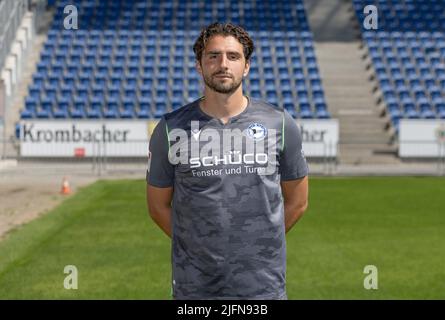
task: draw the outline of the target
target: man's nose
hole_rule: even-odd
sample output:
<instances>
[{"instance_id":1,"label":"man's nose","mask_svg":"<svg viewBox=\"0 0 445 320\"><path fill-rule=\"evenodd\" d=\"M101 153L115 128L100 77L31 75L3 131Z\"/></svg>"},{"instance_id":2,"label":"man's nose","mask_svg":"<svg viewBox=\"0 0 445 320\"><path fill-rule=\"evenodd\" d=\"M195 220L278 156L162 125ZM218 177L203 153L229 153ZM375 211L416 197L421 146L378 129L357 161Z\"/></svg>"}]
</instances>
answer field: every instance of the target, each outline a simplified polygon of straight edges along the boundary
<instances>
[{"instance_id":1,"label":"man's nose","mask_svg":"<svg viewBox=\"0 0 445 320\"><path fill-rule=\"evenodd\" d=\"M228 65L228 60L226 55L222 54L220 60L220 67L224 69L227 69Z\"/></svg>"}]
</instances>

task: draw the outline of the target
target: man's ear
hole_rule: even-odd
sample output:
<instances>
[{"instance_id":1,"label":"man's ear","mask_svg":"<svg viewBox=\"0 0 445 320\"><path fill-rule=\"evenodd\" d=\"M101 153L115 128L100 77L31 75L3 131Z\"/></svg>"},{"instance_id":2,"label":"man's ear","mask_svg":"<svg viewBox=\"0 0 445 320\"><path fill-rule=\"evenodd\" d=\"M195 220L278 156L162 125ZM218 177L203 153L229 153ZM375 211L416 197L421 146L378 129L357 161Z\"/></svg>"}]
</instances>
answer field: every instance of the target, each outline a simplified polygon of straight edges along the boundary
<instances>
[{"instance_id":1,"label":"man's ear","mask_svg":"<svg viewBox=\"0 0 445 320\"><path fill-rule=\"evenodd\" d=\"M202 75L202 70L200 61L196 60L195 61L195 66L199 74Z\"/></svg>"},{"instance_id":2,"label":"man's ear","mask_svg":"<svg viewBox=\"0 0 445 320\"><path fill-rule=\"evenodd\" d=\"M245 66L243 74L243 77L246 77L248 75L250 68L250 60L247 60Z\"/></svg>"}]
</instances>

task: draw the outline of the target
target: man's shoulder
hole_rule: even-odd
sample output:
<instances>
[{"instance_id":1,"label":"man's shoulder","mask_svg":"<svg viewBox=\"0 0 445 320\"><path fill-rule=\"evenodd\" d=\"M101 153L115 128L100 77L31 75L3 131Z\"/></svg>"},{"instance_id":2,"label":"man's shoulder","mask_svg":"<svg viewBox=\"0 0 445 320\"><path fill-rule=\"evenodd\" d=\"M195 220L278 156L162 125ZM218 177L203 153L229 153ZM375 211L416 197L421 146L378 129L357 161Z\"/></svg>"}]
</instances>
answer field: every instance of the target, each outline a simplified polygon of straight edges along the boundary
<instances>
[{"instance_id":1,"label":"man's shoulder","mask_svg":"<svg viewBox=\"0 0 445 320\"><path fill-rule=\"evenodd\" d=\"M249 97L251 100L251 105L254 107L251 109L257 112L262 112L266 114L268 116L278 116L281 118L283 115L284 110L282 107L276 106L264 100L258 99L254 99Z\"/></svg>"},{"instance_id":2,"label":"man's shoulder","mask_svg":"<svg viewBox=\"0 0 445 320\"><path fill-rule=\"evenodd\" d=\"M190 110L193 109L196 104L199 100L195 100L195 101L189 103L177 109L165 114L163 116L166 121L174 119L183 118L190 115Z\"/></svg>"},{"instance_id":3,"label":"man's shoulder","mask_svg":"<svg viewBox=\"0 0 445 320\"><path fill-rule=\"evenodd\" d=\"M163 117L169 127L179 127L190 122L190 120L194 117L195 107L199 99L198 99L179 108L163 115Z\"/></svg>"}]
</instances>

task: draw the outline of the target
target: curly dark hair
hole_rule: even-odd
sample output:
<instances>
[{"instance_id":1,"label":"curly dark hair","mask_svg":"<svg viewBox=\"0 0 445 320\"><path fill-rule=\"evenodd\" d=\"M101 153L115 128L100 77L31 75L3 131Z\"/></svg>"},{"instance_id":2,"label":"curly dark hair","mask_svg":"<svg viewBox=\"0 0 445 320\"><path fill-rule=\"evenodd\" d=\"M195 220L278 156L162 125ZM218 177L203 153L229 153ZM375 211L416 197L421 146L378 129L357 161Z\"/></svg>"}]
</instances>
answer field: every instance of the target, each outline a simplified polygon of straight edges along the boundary
<instances>
[{"instance_id":1,"label":"curly dark hair","mask_svg":"<svg viewBox=\"0 0 445 320\"><path fill-rule=\"evenodd\" d=\"M248 33L241 27L230 23L222 23L216 22L209 25L202 30L200 34L193 47L193 49L197 61L201 61L203 51L206 45L210 38L216 35L229 36L233 36L242 44L243 48L244 56L248 62L254 50L254 44Z\"/></svg>"}]
</instances>

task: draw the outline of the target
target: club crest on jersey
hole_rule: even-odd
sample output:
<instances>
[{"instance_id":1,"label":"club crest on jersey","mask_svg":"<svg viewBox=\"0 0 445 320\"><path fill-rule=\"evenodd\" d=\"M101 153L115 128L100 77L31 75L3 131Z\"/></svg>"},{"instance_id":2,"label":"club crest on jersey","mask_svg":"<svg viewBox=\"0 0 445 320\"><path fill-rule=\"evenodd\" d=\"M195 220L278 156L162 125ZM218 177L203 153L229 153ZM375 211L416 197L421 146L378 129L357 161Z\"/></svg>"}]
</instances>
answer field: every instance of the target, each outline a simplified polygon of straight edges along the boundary
<instances>
[{"instance_id":1,"label":"club crest on jersey","mask_svg":"<svg viewBox=\"0 0 445 320\"><path fill-rule=\"evenodd\" d=\"M265 138L267 134L267 129L264 125L255 122L255 123L250 124L246 131L248 137L249 137L255 141L259 141Z\"/></svg>"}]
</instances>

